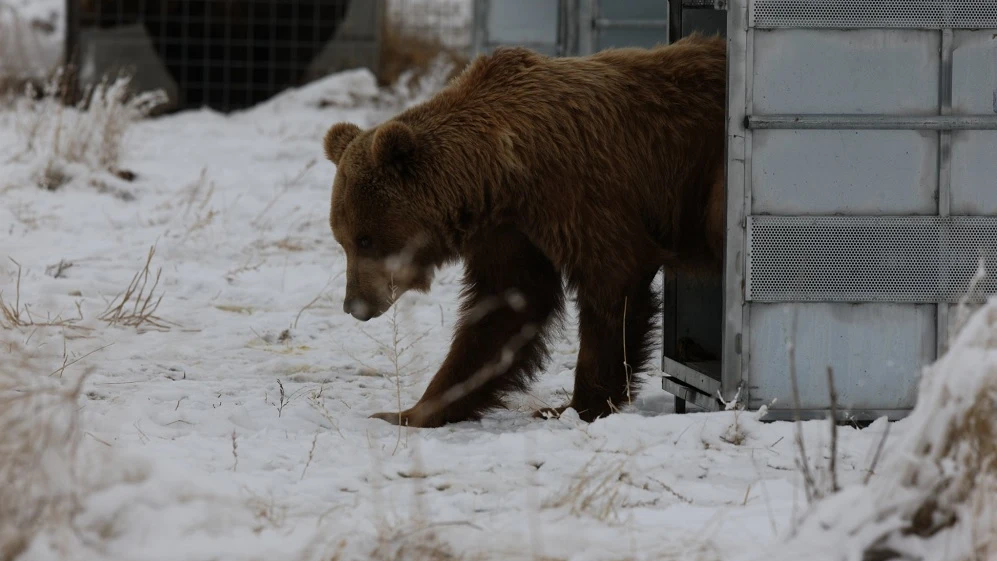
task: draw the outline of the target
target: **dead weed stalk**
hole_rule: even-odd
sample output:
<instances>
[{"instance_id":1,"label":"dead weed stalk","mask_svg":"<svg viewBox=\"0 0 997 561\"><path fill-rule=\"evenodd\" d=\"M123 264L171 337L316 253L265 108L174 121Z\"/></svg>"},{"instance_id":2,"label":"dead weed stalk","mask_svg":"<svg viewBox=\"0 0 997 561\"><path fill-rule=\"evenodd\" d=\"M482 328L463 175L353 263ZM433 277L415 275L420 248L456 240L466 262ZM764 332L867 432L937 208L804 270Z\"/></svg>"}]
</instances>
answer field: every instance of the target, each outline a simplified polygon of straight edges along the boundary
<instances>
[{"instance_id":1,"label":"dead weed stalk","mask_svg":"<svg viewBox=\"0 0 997 561\"><path fill-rule=\"evenodd\" d=\"M79 423L79 400L90 371L86 370L74 379L50 374L42 357L19 341L6 339L1 342L6 354L0 362L0 482L0 560L14 560L28 545L36 534L46 528L63 529L71 527L72 518L79 507L81 491L77 479L79 445L82 439ZM71 363L64 362L56 372L63 372Z\"/></svg>"},{"instance_id":2,"label":"dead weed stalk","mask_svg":"<svg viewBox=\"0 0 997 561\"><path fill-rule=\"evenodd\" d=\"M308 401L312 408L324 418L337 432L341 437L345 439L345 435L340 430L338 423L329 410L324 406L324 396L325 384L321 384L319 388L309 393L308 397Z\"/></svg>"},{"instance_id":3,"label":"dead weed stalk","mask_svg":"<svg viewBox=\"0 0 997 561\"><path fill-rule=\"evenodd\" d=\"M582 468L575 477L575 481L562 491L543 501L542 506L546 508L566 508L574 516L590 516L603 523L620 523L619 511L624 505L626 498L624 486L628 484L629 478L626 470L627 458L598 467L593 465L599 454L595 454Z\"/></svg>"},{"instance_id":4,"label":"dead weed stalk","mask_svg":"<svg viewBox=\"0 0 997 561\"><path fill-rule=\"evenodd\" d=\"M149 281L152 276L150 269L151 263L155 253L155 246L151 246L142 269L135 274L126 289L112 300L107 309L101 314L100 319L111 325L123 325L137 328L141 328L147 325L154 329L163 330L170 329L169 322L155 315L164 296L161 292L157 297L156 292L161 275L162 269L157 270L151 286L149 286Z\"/></svg>"},{"instance_id":5,"label":"dead weed stalk","mask_svg":"<svg viewBox=\"0 0 997 561\"><path fill-rule=\"evenodd\" d=\"M4 299L2 291L0 291L0 328L9 329L16 329L46 327L55 327L79 329L87 329L82 326L75 325L83 319L80 302L76 303L78 317L65 318L60 315L53 317L47 315L45 320L37 319L33 316L29 305L21 303L22 266L15 259L9 258L12 263L17 267L17 275L15 285L13 304Z\"/></svg>"},{"instance_id":6,"label":"dead weed stalk","mask_svg":"<svg viewBox=\"0 0 997 561\"><path fill-rule=\"evenodd\" d=\"M377 78L381 86L403 85L407 87L415 86L430 73L430 69L435 62L441 59L445 60L452 68L446 78L448 82L467 64L468 59L457 50L449 47L436 37L406 29L401 25L386 18L382 30L380 65Z\"/></svg>"},{"instance_id":7,"label":"dead weed stalk","mask_svg":"<svg viewBox=\"0 0 997 561\"><path fill-rule=\"evenodd\" d=\"M375 561L463 561L469 559L464 555L457 552L439 535L438 529L448 527L466 527L477 530L482 529L468 521L431 521L431 511L426 502L426 472L418 442L412 448L412 466L411 473L421 475L411 476L413 499L410 512L400 520L389 520L385 511L378 507L379 517L374 521L377 532L375 545L366 558ZM383 504L379 487L375 487L374 503L380 508ZM379 459L375 458L375 463L380 464Z\"/></svg>"},{"instance_id":8,"label":"dead weed stalk","mask_svg":"<svg viewBox=\"0 0 997 561\"><path fill-rule=\"evenodd\" d=\"M214 196L216 186L214 182L207 179L207 168L202 168L198 180L186 189L186 200L181 219L187 221L189 215L193 212L193 219L187 226L180 243L185 242L196 233L208 227L220 212L209 206Z\"/></svg>"},{"instance_id":9,"label":"dead weed stalk","mask_svg":"<svg viewBox=\"0 0 997 561\"><path fill-rule=\"evenodd\" d=\"M108 173L123 179L135 175L119 168L125 146L126 136L132 124L150 115L168 99L162 91L133 94L131 90L131 77L125 73L114 78L106 77L94 86L86 88L78 102L70 107L65 104L71 79L67 78L67 69L58 69L39 91L29 83L24 96L19 99L18 114L19 119L18 128L26 149L16 159L34 155L34 179L39 186L49 190L56 190L84 170L90 173Z\"/></svg>"},{"instance_id":10,"label":"dead weed stalk","mask_svg":"<svg viewBox=\"0 0 997 561\"><path fill-rule=\"evenodd\" d=\"M404 426L401 421L402 403L402 382L403 372L407 375L418 375L425 371L425 367L414 371L409 371L410 367L421 357L417 355L408 359L408 355L432 330L428 330L414 337L409 337L402 333L402 326L400 321L397 300L399 296L397 287L392 276L389 285L388 303L391 307L391 314L387 317L391 334L390 342L384 343L361 328L360 332L377 345L382 353L391 363L392 369L389 375L395 385L396 393L396 406L399 414L398 435L392 455L396 453L401 444Z\"/></svg>"},{"instance_id":11,"label":"dead weed stalk","mask_svg":"<svg viewBox=\"0 0 997 561\"><path fill-rule=\"evenodd\" d=\"M252 220L251 223L254 227L269 230L273 224L263 221L264 217L269 213L279 200L292 189L300 184L312 169L318 162L318 158L313 158L294 176L283 181L279 189L275 195Z\"/></svg>"}]
</instances>

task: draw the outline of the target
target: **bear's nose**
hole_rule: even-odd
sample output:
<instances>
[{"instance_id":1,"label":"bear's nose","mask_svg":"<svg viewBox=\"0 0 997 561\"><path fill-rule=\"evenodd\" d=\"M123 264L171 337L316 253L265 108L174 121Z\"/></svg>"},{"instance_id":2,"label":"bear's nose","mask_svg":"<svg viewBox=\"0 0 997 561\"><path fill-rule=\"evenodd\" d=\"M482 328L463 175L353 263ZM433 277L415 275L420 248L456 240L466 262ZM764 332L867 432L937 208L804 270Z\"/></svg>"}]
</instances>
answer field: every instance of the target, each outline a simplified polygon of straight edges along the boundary
<instances>
[{"instance_id":1,"label":"bear's nose","mask_svg":"<svg viewBox=\"0 0 997 561\"><path fill-rule=\"evenodd\" d=\"M354 318L364 321L369 320L372 314L369 306L363 299L355 297L345 299L343 308L345 313L351 314Z\"/></svg>"}]
</instances>

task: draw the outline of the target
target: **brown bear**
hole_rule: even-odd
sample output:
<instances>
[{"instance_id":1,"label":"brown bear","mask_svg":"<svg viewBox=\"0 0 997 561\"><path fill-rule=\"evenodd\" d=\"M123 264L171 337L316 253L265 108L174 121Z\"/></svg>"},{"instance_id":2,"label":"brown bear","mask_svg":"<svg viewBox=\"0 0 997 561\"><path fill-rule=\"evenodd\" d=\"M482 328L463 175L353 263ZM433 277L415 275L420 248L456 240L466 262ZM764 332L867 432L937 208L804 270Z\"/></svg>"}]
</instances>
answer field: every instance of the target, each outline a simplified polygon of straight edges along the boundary
<instances>
[{"instance_id":1,"label":"brown bear","mask_svg":"<svg viewBox=\"0 0 997 561\"><path fill-rule=\"evenodd\" d=\"M635 376L647 361L659 303L651 285L660 267L719 275L723 258L726 49L721 37L690 36L665 47L609 49L587 57L546 57L523 48L502 48L478 58L434 97L367 131L348 123L333 124L324 137L325 154L336 166L330 217L332 233L347 255L345 311L363 322L381 315L406 290L428 291L434 269L460 259L465 264L460 314L449 353L420 400L409 410L371 415L391 422L426 428L480 417L482 413L502 405L503 393L525 389L547 358L547 339L563 314L566 288L577 295L580 342L571 407L587 422L609 414L633 398L638 385Z\"/></svg>"}]
</instances>

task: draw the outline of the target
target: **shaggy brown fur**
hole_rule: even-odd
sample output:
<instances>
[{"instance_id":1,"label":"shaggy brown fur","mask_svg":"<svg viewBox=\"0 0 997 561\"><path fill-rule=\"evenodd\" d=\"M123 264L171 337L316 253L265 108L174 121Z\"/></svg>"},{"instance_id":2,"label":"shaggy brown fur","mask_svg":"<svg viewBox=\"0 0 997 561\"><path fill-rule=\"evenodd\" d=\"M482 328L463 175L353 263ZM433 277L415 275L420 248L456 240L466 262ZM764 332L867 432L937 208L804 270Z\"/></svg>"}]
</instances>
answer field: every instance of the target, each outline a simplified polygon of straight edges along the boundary
<instances>
[{"instance_id":1,"label":"shaggy brown fur","mask_svg":"<svg viewBox=\"0 0 997 561\"><path fill-rule=\"evenodd\" d=\"M331 228L347 255L347 291L343 309L363 321L381 315L405 289L428 290L435 268L462 258L465 265L463 303L450 352L419 402L408 411L373 415L392 422L424 427L470 419L501 405L502 393L526 388L547 357L546 338L564 310L564 280L578 295L580 344L571 406L587 421L606 415L632 398L637 385L634 375L646 364L658 301L650 286L660 266L719 274L722 249L726 61L724 40L694 36L656 49L611 49L588 57L548 58L522 48L507 48L477 59L437 96L366 132L346 122L332 126L325 137L326 156L337 165L332 197Z\"/></svg>"}]
</instances>

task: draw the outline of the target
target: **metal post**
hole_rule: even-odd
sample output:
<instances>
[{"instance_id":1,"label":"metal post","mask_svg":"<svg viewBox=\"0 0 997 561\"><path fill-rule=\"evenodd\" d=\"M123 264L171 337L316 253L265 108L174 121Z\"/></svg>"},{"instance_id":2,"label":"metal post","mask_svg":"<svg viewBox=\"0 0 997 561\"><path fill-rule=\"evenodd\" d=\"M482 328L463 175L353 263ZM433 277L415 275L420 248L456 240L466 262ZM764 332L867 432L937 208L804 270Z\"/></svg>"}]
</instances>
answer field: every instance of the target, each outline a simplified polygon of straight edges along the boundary
<instances>
[{"instance_id":1,"label":"metal post","mask_svg":"<svg viewBox=\"0 0 997 561\"><path fill-rule=\"evenodd\" d=\"M682 18L683 4L682 0L669 0L669 43L676 41L682 37Z\"/></svg>"},{"instance_id":2,"label":"metal post","mask_svg":"<svg viewBox=\"0 0 997 561\"><path fill-rule=\"evenodd\" d=\"M749 90L747 69L748 45L748 2L731 2L728 8L728 89L726 191L724 275L724 321L723 328L721 392L726 400L732 399L744 379L748 361L746 344L744 340L746 308L743 283L745 279L745 240L746 215L750 210L750 194L747 164L749 154L748 139L750 133L744 126ZM747 402L751 395L742 395Z\"/></svg>"},{"instance_id":3,"label":"metal post","mask_svg":"<svg viewBox=\"0 0 997 561\"><path fill-rule=\"evenodd\" d=\"M938 214L942 217L949 217L951 209L951 157L952 133L950 129L939 130L938 165ZM941 40L940 97L939 114L947 117L951 115L952 103L952 81L953 33L952 29L943 29ZM949 325L949 303L942 301L937 304L937 327L936 332L937 358L941 357L947 348ZM940 229L939 244L940 286L943 290L949 285L947 267L948 249L948 223Z\"/></svg>"},{"instance_id":4,"label":"metal post","mask_svg":"<svg viewBox=\"0 0 997 561\"><path fill-rule=\"evenodd\" d=\"M583 56L595 53L596 37L593 24L597 6L595 6L596 0L579 0L577 8L577 14L576 18L577 24L577 55Z\"/></svg>"},{"instance_id":5,"label":"metal post","mask_svg":"<svg viewBox=\"0 0 997 561\"><path fill-rule=\"evenodd\" d=\"M487 16L490 5L490 0L474 0L472 7L472 47L473 55L477 56L486 52L488 43Z\"/></svg>"}]
</instances>

